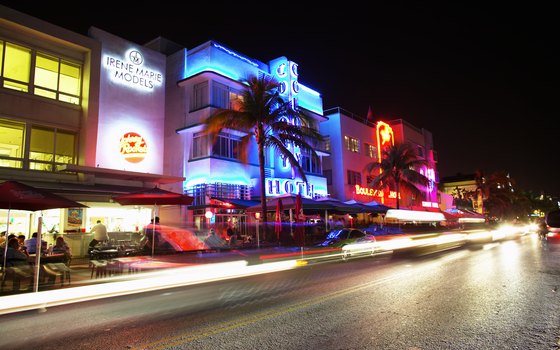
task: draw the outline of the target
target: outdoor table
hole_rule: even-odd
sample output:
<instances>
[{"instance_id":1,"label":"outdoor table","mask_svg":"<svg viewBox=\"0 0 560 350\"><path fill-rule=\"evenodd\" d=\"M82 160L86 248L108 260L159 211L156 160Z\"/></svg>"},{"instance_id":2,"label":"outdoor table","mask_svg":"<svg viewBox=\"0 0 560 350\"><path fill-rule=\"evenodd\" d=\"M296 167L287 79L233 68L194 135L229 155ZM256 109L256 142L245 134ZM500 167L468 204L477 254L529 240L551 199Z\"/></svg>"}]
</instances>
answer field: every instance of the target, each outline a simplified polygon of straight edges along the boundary
<instances>
[{"instance_id":1,"label":"outdoor table","mask_svg":"<svg viewBox=\"0 0 560 350\"><path fill-rule=\"evenodd\" d=\"M122 257L113 259L113 261L117 262L119 266L119 272L122 273L124 269L125 265L128 269L128 273L138 272L138 269L132 266L134 264L143 262L149 259L149 258L141 256L131 256L129 257Z\"/></svg>"},{"instance_id":2,"label":"outdoor table","mask_svg":"<svg viewBox=\"0 0 560 350\"><path fill-rule=\"evenodd\" d=\"M104 259L108 259L115 258L117 257L119 253L118 249L106 249L104 250L93 250L90 254L90 258L91 260Z\"/></svg>"}]
</instances>

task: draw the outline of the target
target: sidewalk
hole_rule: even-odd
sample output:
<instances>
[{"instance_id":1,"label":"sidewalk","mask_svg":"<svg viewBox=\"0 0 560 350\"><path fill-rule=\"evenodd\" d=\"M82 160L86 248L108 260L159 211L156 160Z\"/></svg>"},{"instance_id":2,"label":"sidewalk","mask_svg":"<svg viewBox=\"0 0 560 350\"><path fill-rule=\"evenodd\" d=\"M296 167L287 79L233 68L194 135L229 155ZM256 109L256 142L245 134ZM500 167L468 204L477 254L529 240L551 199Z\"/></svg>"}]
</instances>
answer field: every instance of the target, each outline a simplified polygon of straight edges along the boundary
<instances>
[{"instance_id":1,"label":"sidewalk","mask_svg":"<svg viewBox=\"0 0 560 350\"><path fill-rule=\"evenodd\" d=\"M179 252L175 253L151 256L147 255L123 257L101 260L91 260L87 257L73 258L70 267L70 283L63 273L56 275L51 275L51 283L42 283L38 290L43 291L109 282L111 277L125 276L130 273L138 273L178 267L234 261L247 261L251 264L257 264L267 260L270 256L292 256L297 257L300 247L286 247L263 243L260 248L255 247L245 247L237 249L227 249L200 251ZM8 279L0 296L19 294L12 290L12 282ZM22 281L22 288L27 287L27 282Z\"/></svg>"}]
</instances>

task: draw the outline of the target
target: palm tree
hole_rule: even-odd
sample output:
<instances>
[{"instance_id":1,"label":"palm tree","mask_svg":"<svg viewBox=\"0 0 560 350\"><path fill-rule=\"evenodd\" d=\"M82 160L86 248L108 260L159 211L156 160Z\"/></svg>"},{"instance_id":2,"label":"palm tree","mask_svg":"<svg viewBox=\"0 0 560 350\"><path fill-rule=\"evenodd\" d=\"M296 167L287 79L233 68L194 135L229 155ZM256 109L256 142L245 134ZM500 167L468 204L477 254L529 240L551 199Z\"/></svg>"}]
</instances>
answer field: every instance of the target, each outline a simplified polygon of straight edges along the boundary
<instances>
[{"instance_id":1,"label":"palm tree","mask_svg":"<svg viewBox=\"0 0 560 350\"><path fill-rule=\"evenodd\" d=\"M372 187L378 189L395 189L397 194L396 199L396 208L400 209L399 200L399 196L401 189L405 190L418 197L424 192L417 187L426 187L429 183L429 179L414 169L427 165L427 161L419 155L416 147L409 143L402 143L397 145L393 145L383 150L381 160L381 162L372 162L366 165L365 170L371 174L375 173L377 174L369 184Z\"/></svg>"},{"instance_id":2,"label":"palm tree","mask_svg":"<svg viewBox=\"0 0 560 350\"><path fill-rule=\"evenodd\" d=\"M324 140L316 129L311 128L311 119L289 101L284 101L280 95L278 82L271 77L262 75L262 77L251 76L243 82L247 85L234 109L218 109L205 120L205 129L210 137L212 144L216 141L221 131L225 129L237 130L244 134L239 143L239 152L242 162L248 163L250 143L255 136L258 149L258 160L260 172L260 183L262 214L264 218L264 229L265 235L268 233L266 219L267 210L265 186L265 152L269 149L275 150L278 155L286 159L297 172L304 182L308 182L305 173L297 159L287 146L290 145L299 147L301 151L317 157L315 150L317 142Z\"/></svg>"}]
</instances>

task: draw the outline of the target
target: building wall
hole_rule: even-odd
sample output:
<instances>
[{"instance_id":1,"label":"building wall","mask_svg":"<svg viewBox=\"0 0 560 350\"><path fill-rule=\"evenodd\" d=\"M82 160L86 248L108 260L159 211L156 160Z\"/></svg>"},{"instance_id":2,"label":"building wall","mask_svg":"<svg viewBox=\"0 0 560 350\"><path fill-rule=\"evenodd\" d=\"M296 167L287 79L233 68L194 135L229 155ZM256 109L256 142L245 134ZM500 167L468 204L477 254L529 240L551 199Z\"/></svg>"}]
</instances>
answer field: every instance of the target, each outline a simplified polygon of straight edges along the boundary
<instances>
[{"instance_id":1,"label":"building wall","mask_svg":"<svg viewBox=\"0 0 560 350\"><path fill-rule=\"evenodd\" d=\"M163 54L125 40L97 28L91 28L89 32L92 37L102 42L101 73L100 107L98 124L99 128L95 166L102 168L161 174L163 169L165 110L165 82L166 58Z\"/></svg>"},{"instance_id":2,"label":"building wall","mask_svg":"<svg viewBox=\"0 0 560 350\"><path fill-rule=\"evenodd\" d=\"M76 164L94 164L96 146L99 86L99 61L101 46L97 40L72 32L57 26L0 5L0 39L29 48L34 51L39 51L80 65L82 69L81 86L81 103L77 105L66 103L35 95L31 91L27 93L8 89L0 88L0 118L24 122L29 126L41 126L69 131L76 134ZM26 174L20 174L25 179Z\"/></svg>"},{"instance_id":3,"label":"building wall","mask_svg":"<svg viewBox=\"0 0 560 350\"><path fill-rule=\"evenodd\" d=\"M186 55L185 59L174 58L175 63L167 68L174 71L177 82L176 87L169 84L167 106L167 119L177 126L182 118L183 125L176 130L183 138L184 149L182 163L184 167L185 189L189 190L192 186L204 184L225 183L247 186L251 188L253 197L260 197L259 172L256 142L252 142L249 154L248 164L243 164L238 160L213 157L192 159L192 142L194 134L201 131L204 122L218 107L213 102L215 86L222 85L240 94L245 88L242 81L252 76L258 76L263 74L274 75L282 64L293 65L285 56L274 60L268 65L238 53L216 42L210 41L179 54ZM311 109L317 121L325 119L314 111L322 112L322 102L320 94L302 85L293 85L294 79L298 77L297 70L294 66L289 86L295 86L294 90L287 90L285 98L294 97L302 100L304 105ZM292 172L279 168L278 157L271 152L268 156L267 170L270 178L292 178ZM200 108L193 107L194 86L208 81L208 103ZM308 177L322 195L326 194L326 180L320 175ZM169 99L169 96L181 96L181 101ZM274 181L265 187L276 189ZM272 196L280 194L275 192L266 194ZM174 164L170 157L169 164ZM178 89L182 92L174 91Z\"/></svg>"},{"instance_id":4,"label":"building wall","mask_svg":"<svg viewBox=\"0 0 560 350\"><path fill-rule=\"evenodd\" d=\"M387 192L383 193L369 188L367 181L367 175L376 176L368 173L365 169L366 163L377 162L377 158L370 158L367 154L367 144L374 145L378 148L378 142L376 132L376 125L367 124L366 119L339 108L334 108L326 111L327 121L320 124L321 132L331 137L331 150L332 154L324 163L324 169L332 172L332 185L328 186L329 192L331 197L346 201L353 199L362 202L369 202L373 200L392 206L396 206L396 200ZM428 168L433 170L432 175L437 172L436 163L432 156L433 145L432 134L424 129L419 129L402 120L393 120L388 122L393 131L394 143L410 142L420 147L429 164ZM361 181L359 185L366 190L356 192L356 186L348 183L348 170L361 173ZM438 203L437 188L437 182L434 182L431 188L421 200L429 202ZM358 153L347 150L344 141L345 136L359 140L360 149ZM410 206L415 204L411 198L401 198L399 205L404 206ZM426 168L417 170L427 173Z\"/></svg>"}]
</instances>

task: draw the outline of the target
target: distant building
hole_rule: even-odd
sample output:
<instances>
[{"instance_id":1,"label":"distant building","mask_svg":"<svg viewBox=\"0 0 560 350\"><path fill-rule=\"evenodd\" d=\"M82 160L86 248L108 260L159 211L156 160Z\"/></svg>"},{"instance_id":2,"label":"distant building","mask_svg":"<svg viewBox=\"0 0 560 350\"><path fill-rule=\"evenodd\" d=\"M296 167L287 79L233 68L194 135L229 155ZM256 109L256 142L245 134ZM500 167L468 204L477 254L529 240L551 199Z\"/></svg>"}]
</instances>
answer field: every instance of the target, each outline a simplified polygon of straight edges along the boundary
<instances>
[{"instance_id":1,"label":"distant building","mask_svg":"<svg viewBox=\"0 0 560 350\"><path fill-rule=\"evenodd\" d=\"M453 196L454 202L454 206L459 209L470 209L475 211L478 213L483 214L483 194L481 190L478 186L475 174L458 174L454 176L442 177L440 180L440 187L443 193Z\"/></svg>"},{"instance_id":2,"label":"distant building","mask_svg":"<svg viewBox=\"0 0 560 350\"><path fill-rule=\"evenodd\" d=\"M331 157L324 159L324 171L330 196L344 201L353 200L365 203L375 201L392 207L396 207L396 195L395 191L386 192L367 187L373 175L365 171L365 165L372 162L378 162L383 148L391 144L396 144L407 142L417 146L420 155L428 161L428 166L416 170L430 179L431 183L425 190L422 198L401 197L398 204L403 208L420 206L434 208L439 208L439 202L437 188L438 183L437 166L437 155L433 147L432 134L427 130L417 128L402 119L373 122L343 109L338 107L324 111L328 120L320 124L320 131L329 137Z\"/></svg>"}]
</instances>

